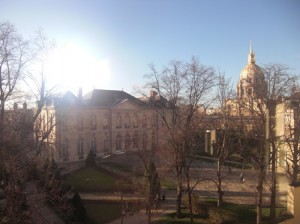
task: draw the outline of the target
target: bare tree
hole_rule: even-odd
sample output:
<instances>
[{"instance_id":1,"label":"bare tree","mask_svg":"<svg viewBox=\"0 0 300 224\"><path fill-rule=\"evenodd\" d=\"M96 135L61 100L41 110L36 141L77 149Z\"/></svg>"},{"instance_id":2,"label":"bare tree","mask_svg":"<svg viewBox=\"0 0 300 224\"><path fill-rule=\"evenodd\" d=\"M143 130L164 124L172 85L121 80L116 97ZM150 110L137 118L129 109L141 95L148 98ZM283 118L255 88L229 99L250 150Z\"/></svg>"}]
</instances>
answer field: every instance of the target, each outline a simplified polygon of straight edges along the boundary
<instances>
[{"instance_id":1,"label":"bare tree","mask_svg":"<svg viewBox=\"0 0 300 224\"><path fill-rule=\"evenodd\" d=\"M23 114L16 114L17 105L14 106L15 111L9 110L8 104L15 98L17 91L17 87L21 80L28 65L32 59L32 53L30 49L29 41L24 41L10 22L2 22L0 25L0 139L1 161L1 165L7 174L7 178L5 181L5 185L7 193L6 195L8 203L7 204L6 217L13 222L19 222L22 217L23 212L19 210L23 202L24 202L21 188L19 184L19 177L15 175L18 171L17 162L19 158L16 154L19 150L20 146L20 133L23 133L24 129L23 123L17 123Z\"/></svg>"},{"instance_id":2,"label":"bare tree","mask_svg":"<svg viewBox=\"0 0 300 224\"><path fill-rule=\"evenodd\" d=\"M23 103L23 109L19 109L15 103L12 111L10 105L18 98L24 96L25 92L20 88L22 81L29 78L28 74L31 64L35 62L41 50L33 46L34 41L24 40L12 24L8 22L0 23L0 141L1 159L0 164L6 173L5 188L7 201L5 217L12 223L17 223L22 221L24 212L22 208L25 198L22 188L22 184L27 180L21 167L27 162L28 151L31 151L33 147L33 141L34 121L40 112L39 109L34 116L33 110L27 108L27 103ZM42 90L37 95L44 95L46 91ZM41 86L46 86L43 79ZM30 78L34 78L33 73Z\"/></svg>"},{"instance_id":3,"label":"bare tree","mask_svg":"<svg viewBox=\"0 0 300 224\"><path fill-rule=\"evenodd\" d=\"M270 172L271 184L270 188L271 192L270 209L270 218L275 220L276 198L277 181L276 177L277 167L278 153L278 149L282 143L280 140L282 136L276 136L276 125L275 121L276 113L276 106L281 100L284 97L290 96L297 77L291 74L290 70L287 66L279 64L266 64L263 68L265 79L268 85L268 90L266 98L264 99L266 107L266 137L268 152L267 150L270 166Z\"/></svg>"},{"instance_id":4,"label":"bare tree","mask_svg":"<svg viewBox=\"0 0 300 224\"><path fill-rule=\"evenodd\" d=\"M291 185L296 186L299 182L298 176L299 170L300 152L299 148L300 136L300 96L299 92L296 92L292 94L292 95L286 103L287 105L285 113L286 113L286 122L287 124L285 128L286 129L285 138L285 142L287 146L288 150L287 151L287 170L286 170L290 178Z\"/></svg>"},{"instance_id":5,"label":"bare tree","mask_svg":"<svg viewBox=\"0 0 300 224\"><path fill-rule=\"evenodd\" d=\"M201 105L206 103L210 100L208 98L209 92L215 85L215 73L213 68L202 65L199 62L196 58L192 58L191 63L184 63L180 61L171 61L170 64L161 71L157 70L154 65L150 65L151 73L146 76L150 81L148 85L156 90L158 94L168 101L168 109L161 108L158 113L165 125L165 139L163 148L169 152L169 155L166 159L173 168L175 172L177 180L177 192L176 215L177 217L181 217L181 209L183 185L183 173L186 161L185 155L191 151L193 142L195 119L197 119L197 113Z\"/></svg>"},{"instance_id":6,"label":"bare tree","mask_svg":"<svg viewBox=\"0 0 300 224\"><path fill-rule=\"evenodd\" d=\"M264 98L260 96L255 97L239 98L238 101L239 126L240 134L239 133L240 138L239 142L241 150L240 153L244 161L254 168L257 172L257 184L256 191L257 189L256 200L256 212L257 216L256 222L257 224L261 223L262 213L262 205L264 182L266 174L266 164L268 164L266 157L268 154L266 148L266 108Z\"/></svg>"},{"instance_id":7,"label":"bare tree","mask_svg":"<svg viewBox=\"0 0 300 224\"><path fill-rule=\"evenodd\" d=\"M0 136L3 136L4 125L3 123L5 118L4 114L5 114L6 105L11 98L16 90L16 86L21 80L23 74L26 67L32 59L32 55L29 48L29 41L23 40L21 36L17 32L15 28L10 22L4 22L0 24L0 108Z\"/></svg>"},{"instance_id":8,"label":"bare tree","mask_svg":"<svg viewBox=\"0 0 300 224\"><path fill-rule=\"evenodd\" d=\"M217 181L218 203L218 207L222 206L223 201L222 180L222 167L228 155L229 149L233 145L231 142L232 138L230 129L234 128L229 126L234 125L230 118L231 111L231 107L227 105L227 102L234 97L234 92L229 80L226 79L224 74L220 74L218 78L218 90L217 99L219 103L221 124L220 130L219 137L215 143L214 146L216 152L217 162Z\"/></svg>"}]
</instances>

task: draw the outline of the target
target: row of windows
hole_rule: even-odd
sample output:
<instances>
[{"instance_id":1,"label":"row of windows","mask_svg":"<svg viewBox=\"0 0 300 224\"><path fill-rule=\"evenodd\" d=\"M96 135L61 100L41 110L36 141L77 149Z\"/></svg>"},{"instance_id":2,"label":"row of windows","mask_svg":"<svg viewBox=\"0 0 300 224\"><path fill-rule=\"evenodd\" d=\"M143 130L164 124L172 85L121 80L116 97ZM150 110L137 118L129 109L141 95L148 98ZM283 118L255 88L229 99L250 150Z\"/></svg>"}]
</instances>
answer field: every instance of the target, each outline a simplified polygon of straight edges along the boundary
<instances>
[{"instance_id":1,"label":"row of windows","mask_svg":"<svg viewBox=\"0 0 300 224\"><path fill-rule=\"evenodd\" d=\"M138 128L139 126L139 122L138 115L135 114L130 116L129 114L122 115L121 113L117 114L116 115L116 121L115 126L116 128L120 128L124 127L125 128L129 128L133 127L134 128ZM77 120L76 127L79 131L84 129L84 118L82 114L78 114L77 116ZM97 130L97 120L95 115L91 115L89 120L89 125L91 130ZM110 125L110 120L108 115L107 114L103 116L102 121L103 126L101 127L104 129L109 129ZM71 128L67 117L66 116L62 116L61 119L61 123L64 130ZM142 116L141 123L141 127L147 127L147 117L144 113ZM155 115L153 115L151 121L151 125L155 127L157 120Z\"/></svg>"},{"instance_id":2,"label":"row of windows","mask_svg":"<svg viewBox=\"0 0 300 224\"><path fill-rule=\"evenodd\" d=\"M141 136L138 135L138 132L136 132L132 135L131 135L127 132L126 135L122 136L122 134L118 133L115 139L115 150L119 151L123 150L127 150L131 148L138 148L140 140L142 149L146 149L148 141L147 142L148 137L147 133L143 132ZM69 158L69 141L70 140L66 139L65 140L61 147L61 153L60 155L62 160L68 160ZM84 149L84 138L80 137L77 142L77 153L78 159L83 159L84 157L85 150ZM92 150L97 153L97 142L96 135L92 134L88 150ZM109 144L109 136L106 132L104 137L103 144L103 152L109 152ZM155 145L155 133L152 133L152 146Z\"/></svg>"}]
</instances>

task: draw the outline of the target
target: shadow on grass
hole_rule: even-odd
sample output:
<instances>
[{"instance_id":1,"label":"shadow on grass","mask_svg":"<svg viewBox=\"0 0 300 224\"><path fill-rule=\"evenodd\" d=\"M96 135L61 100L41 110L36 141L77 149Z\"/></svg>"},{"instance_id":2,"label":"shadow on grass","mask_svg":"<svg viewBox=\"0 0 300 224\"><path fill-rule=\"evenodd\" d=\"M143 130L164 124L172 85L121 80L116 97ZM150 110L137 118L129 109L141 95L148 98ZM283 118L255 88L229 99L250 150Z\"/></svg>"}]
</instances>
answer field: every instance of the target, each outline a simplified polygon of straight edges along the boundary
<instances>
[{"instance_id":1,"label":"shadow on grass","mask_svg":"<svg viewBox=\"0 0 300 224\"><path fill-rule=\"evenodd\" d=\"M114 192L118 187L117 181L121 178L102 169L94 167L86 167L69 174L64 177L65 182L69 183L73 186L75 191L84 192ZM131 191L132 189L132 184L128 183L129 184L124 184L124 186L122 186L124 191Z\"/></svg>"},{"instance_id":2,"label":"shadow on grass","mask_svg":"<svg viewBox=\"0 0 300 224\"><path fill-rule=\"evenodd\" d=\"M95 201L83 200L87 213L87 217L84 223L85 224L100 224L109 222L118 218L121 217L121 206L119 203L109 202L99 201Z\"/></svg>"},{"instance_id":3,"label":"shadow on grass","mask_svg":"<svg viewBox=\"0 0 300 224\"><path fill-rule=\"evenodd\" d=\"M194 223L199 224L221 223L226 224L236 224L240 223L247 224L256 224L256 213L255 206L243 205L230 203L226 203L220 208L216 207L216 199L207 199L203 201L203 205L207 206L208 210L208 217L204 218L197 214L193 215ZM182 210L183 215L180 219L176 218L175 213L169 214L162 217L158 220L153 223L158 224L169 224L186 223L190 223L190 218L188 209ZM276 211L277 219L272 223L278 223L286 219L290 218L290 216L282 215L285 208L277 208ZM263 208L263 214L262 223L264 224L271 223L268 217L269 213L269 208Z\"/></svg>"}]
</instances>

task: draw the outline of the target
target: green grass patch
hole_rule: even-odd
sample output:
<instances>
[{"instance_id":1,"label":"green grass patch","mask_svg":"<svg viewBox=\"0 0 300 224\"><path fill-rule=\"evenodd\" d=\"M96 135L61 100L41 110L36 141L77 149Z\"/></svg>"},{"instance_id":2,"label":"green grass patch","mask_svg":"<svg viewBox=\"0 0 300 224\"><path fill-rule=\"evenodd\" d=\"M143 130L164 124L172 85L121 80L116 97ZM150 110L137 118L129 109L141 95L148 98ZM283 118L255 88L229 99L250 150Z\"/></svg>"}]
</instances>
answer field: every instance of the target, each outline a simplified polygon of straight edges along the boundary
<instances>
[{"instance_id":1,"label":"green grass patch","mask_svg":"<svg viewBox=\"0 0 300 224\"><path fill-rule=\"evenodd\" d=\"M128 165L124 164L117 163L108 161L106 162L102 162L100 163L104 165L112 168L115 169L125 172L133 172L133 166Z\"/></svg>"},{"instance_id":2,"label":"green grass patch","mask_svg":"<svg viewBox=\"0 0 300 224\"><path fill-rule=\"evenodd\" d=\"M161 187L166 189L169 190L176 190L177 185L176 185L175 181L174 181L163 179L160 180Z\"/></svg>"},{"instance_id":3,"label":"green grass patch","mask_svg":"<svg viewBox=\"0 0 300 224\"><path fill-rule=\"evenodd\" d=\"M247 224L251 224L256 223L256 213L255 206L242 205L238 204L228 203L224 203L221 208L216 207L217 204L217 200L213 198L208 198L204 199L200 199L199 204L202 208L206 207L208 212L208 216L201 215L194 212L194 223L199 224L220 223L233 224L240 223ZM189 211L186 209L182 209L183 217L179 219L175 218L175 213L169 214L162 217L154 223L157 224L169 224L186 223L190 223ZM290 218L287 216L282 216L283 211L286 210L283 208L276 208L276 214L277 220L276 224L285 219ZM269 215L269 208L263 208L263 212L262 223L266 224L270 222L268 217Z\"/></svg>"},{"instance_id":4,"label":"green grass patch","mask_svg":"<svg viewBox=\"0 0 300 224\"><path fill-rule=\"evenodd\" d=\"M73 186L75 191L91 192L108 191L112 191L115 187L115 182L116 178L112 175L105 171L95 168L90 167L86 167L82 169L81 169L69 174L65 177L65 181L69 183Z\"/></svg>"},{"instance_id":5,"label":"green grass patch","mask_svg":"<svg viewBox=\"0 0 300 224\"><path fill-rule=\"evenodd\" d=\"M117 203L110 202L96 201L89 201L85 200L83 202L85 206L87 213L87 219L85 220L85 224L99 224L106 223L113 220L118 218L121 217L121 205Z\"/></svg>"}]
</instances>

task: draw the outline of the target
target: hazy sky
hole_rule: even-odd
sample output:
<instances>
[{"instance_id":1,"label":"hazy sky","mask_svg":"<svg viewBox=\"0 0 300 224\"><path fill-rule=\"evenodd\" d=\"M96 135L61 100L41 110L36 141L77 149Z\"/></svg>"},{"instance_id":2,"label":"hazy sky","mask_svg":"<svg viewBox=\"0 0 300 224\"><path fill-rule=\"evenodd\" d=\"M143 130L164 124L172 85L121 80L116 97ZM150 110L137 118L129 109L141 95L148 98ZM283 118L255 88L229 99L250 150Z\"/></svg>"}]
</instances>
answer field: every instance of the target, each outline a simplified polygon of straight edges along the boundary
<instances>
[{"instance_id":1,"label":"hazy sky","mask_svg":"<svg viewBox=\"0 0 300 224\"><path fill-rule=\"evenodd\" d=\"M145 82L144 75L149 72L149 64L153 62L159 69L173 59L188 61L195 55L203 64L211 66L225 73L236 83L242 68L246 66L250 40L252 42L257 64L262 65L268 63L280 63L285 64L292 68L296 74L300 75L300 1L296 0L201 0L54 0L18 0L0 0L0 21L9 21L15 25L20 33L26 36L32 36L38 28L43 28L49 37L55 39L59 47L49 60L49 80L54 83L59 83L75 91L81 85L85 93L93 88L116 89L123 89L131 94L133 85L140 85Z\"/></svg>"}]
</instances>

